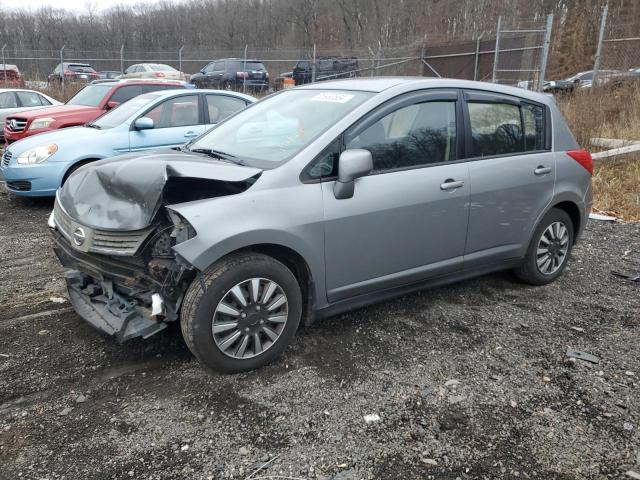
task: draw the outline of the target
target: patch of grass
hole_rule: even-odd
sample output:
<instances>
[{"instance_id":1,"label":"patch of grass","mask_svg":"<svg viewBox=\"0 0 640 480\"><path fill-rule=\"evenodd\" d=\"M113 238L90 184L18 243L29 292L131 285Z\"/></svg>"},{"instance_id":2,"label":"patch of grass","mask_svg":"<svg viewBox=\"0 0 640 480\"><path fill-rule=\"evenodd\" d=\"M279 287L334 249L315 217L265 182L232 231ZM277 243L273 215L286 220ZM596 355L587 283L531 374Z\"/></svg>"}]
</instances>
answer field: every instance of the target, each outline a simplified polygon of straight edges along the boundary
<instances>
[{"instance_id":1,"label":"patch of grass","mask_svg":"<svg viewBox=\"0 0 640 480\"><path fill-rule=\"evenodd\" d=\"M640 141L640 82L634 82L612 88L605 86L599 88L578 90L575 94L558 96L556 100L579 144L590 151L602 150L589 144L591 138L607 138ZM609 212L629 220L640 221L640 154L595 161L593 181L594 193L594 205L597 209Z\"/></svg>"}]
</instances>

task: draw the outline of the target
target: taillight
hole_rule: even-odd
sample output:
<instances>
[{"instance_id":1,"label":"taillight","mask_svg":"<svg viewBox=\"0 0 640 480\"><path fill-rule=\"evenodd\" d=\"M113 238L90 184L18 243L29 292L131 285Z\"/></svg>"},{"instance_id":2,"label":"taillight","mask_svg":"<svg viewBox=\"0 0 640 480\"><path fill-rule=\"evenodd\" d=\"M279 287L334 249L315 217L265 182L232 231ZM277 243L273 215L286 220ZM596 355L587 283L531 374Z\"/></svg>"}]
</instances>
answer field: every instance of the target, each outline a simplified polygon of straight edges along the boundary
<instances>
[{"instance_id":1,"label":"taillight","mask_svg":"<svg viewBox=\"0 0 640 480\"><path fill-rule=\"evenodd\" d=\"M575 160L591 174L593 174L593 161L590 153L587 150L582 149L578 150L571 150L566 152L569 156Z\"/></svg>"},{"instance_id":2,"label":"taillight","mask_svg":"<svg viewBox=\"0 0 640 480\"><path fill-rule=\"evenodd\" d=\"M240 79L248 78L248 72L237 72L236 75L237 78Z\"/></svg>"},{"instance_id":3,"label":"taillight","mask_svg":"<svg viewBox=\"0 0 640 480\"><path fill-rule=\"evenodd\" d=\"M269 73L267 72L265 72L265 79L269 79Z\"/></svg>"},{"instance_id":4,"label":"taillight","mask_svg":"<svg viewBox=\"0 0 640 480\"><path fill-rule=\"evenodd\" d=\"M156 72L155 71L154 76L158 78L162 78L165 77L164 73L160 72Z\"/></svg>"},{"instance_id":5,"label":"taillight","mask_svg":"<svg viewBox=\"0 0 640 480\"><path fill-rule=\"evenodd\" d=\"M66 68L63 73L64 73L65 76L73 76L74 74L74 72L70 70L66 70Z\"/></svg>"}]
</instances>

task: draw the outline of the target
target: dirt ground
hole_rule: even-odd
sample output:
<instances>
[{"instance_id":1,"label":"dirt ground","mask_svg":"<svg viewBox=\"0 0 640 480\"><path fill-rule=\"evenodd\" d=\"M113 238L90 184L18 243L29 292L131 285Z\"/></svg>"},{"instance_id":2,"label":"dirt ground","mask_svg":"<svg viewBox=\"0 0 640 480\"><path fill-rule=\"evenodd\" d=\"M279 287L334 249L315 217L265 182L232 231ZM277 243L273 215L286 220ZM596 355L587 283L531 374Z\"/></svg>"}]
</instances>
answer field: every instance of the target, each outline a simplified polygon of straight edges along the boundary
<instances>
[{"instance_id":1,"label":"dirt ground","mask_svg":"<svg viewBox=\"0 0 640 480\"><path fill-rule=\"evenodd\" d=\"M175 328L148 339L119 345L82 322L66 302L61 270L51 251L46 224L52 202L13 199L2 191L0 201L0 479L255 479L259 478L332 479L485 479L508 478L572 479L624 478L627 471L640 471L640 285L611 276L611 270L640 274L640 224L612 224L591 222L563 277L553 285L534 288L517 283L507 272L403 297L304 328L279 362L255 372L227 377L206 374L190 354ZM567 347L598 356L599 364L566 358ZM366 423L364 415L377 415L380 419Z\"/></svg>"}]
</instances>

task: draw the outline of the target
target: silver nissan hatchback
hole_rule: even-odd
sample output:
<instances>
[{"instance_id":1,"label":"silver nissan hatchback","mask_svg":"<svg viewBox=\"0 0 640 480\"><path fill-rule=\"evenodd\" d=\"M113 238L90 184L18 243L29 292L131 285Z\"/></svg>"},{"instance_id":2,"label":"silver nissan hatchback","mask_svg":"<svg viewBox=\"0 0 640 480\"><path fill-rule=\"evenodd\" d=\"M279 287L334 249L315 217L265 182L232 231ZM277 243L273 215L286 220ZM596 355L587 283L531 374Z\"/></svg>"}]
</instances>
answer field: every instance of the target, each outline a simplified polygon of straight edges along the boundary
<instances>
[{"instance_id":1,"label":"silver nissan hatchback","mask_svg":"<svg viewBox=\"0 0 640 480\"><path fill-rule=\"evenodd\" d=\"M121 340L151 336L179 319L185 341L196 357L208 368L228 373L257 368L275 359L291 341L301 324L417 290L509 268L520 280L539 286L554 281L566 266L572 247L584 228L591 205L591 156L579 148L551 97L507 86L458 80L401 77L345 80L313 84L276 93L240 112L179 149L134 153L93 163L76 171L59 191L50 221L57 254L65 268L70 298L75 310L89 323Z\"/></svg>"}]
</instances>

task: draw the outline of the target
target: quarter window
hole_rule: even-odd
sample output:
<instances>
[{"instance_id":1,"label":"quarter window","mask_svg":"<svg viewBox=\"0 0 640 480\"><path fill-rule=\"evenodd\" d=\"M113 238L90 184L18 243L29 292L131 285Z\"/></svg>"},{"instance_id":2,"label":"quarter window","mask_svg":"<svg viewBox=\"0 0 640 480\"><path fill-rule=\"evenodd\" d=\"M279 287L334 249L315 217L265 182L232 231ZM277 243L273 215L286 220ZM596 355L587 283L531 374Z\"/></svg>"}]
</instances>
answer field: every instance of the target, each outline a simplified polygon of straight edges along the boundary
<instances>
[{"instance_id":1,"label":"quarter window","mask_svg":"<svg viewBox=\"0 0 640 480\"><path fill-rule=\"evenodd\" d=\"M481 157L523 152L524 150L523 132L519 106L514 104L498 103L468 102L472 140L472 156Z\"/></svg>"},{"instance_id":2,"label":"quarter window","mask_svg":"<svg viewBox=\"0 0 640 480\"><path fill-rule=\"evenodd\" d=\"M521 108L523 114L524 126L525 148L528 151L536 151L545 149L545 129L544 110L542 106L524 103Z\"/></svg>"},{"instance_id":3,"label":"quarter window","mask_svg":"<svg viewBox=\"0 0 640 480\"><path fill-rule=\"evenodd\" d=\"M362 148L370 151L373 156L373 172L445 162L456 159L456 116L455 101L432 101L403 107L383 117L348 143L347 149Z\"/></svg>"}]
</instances>

